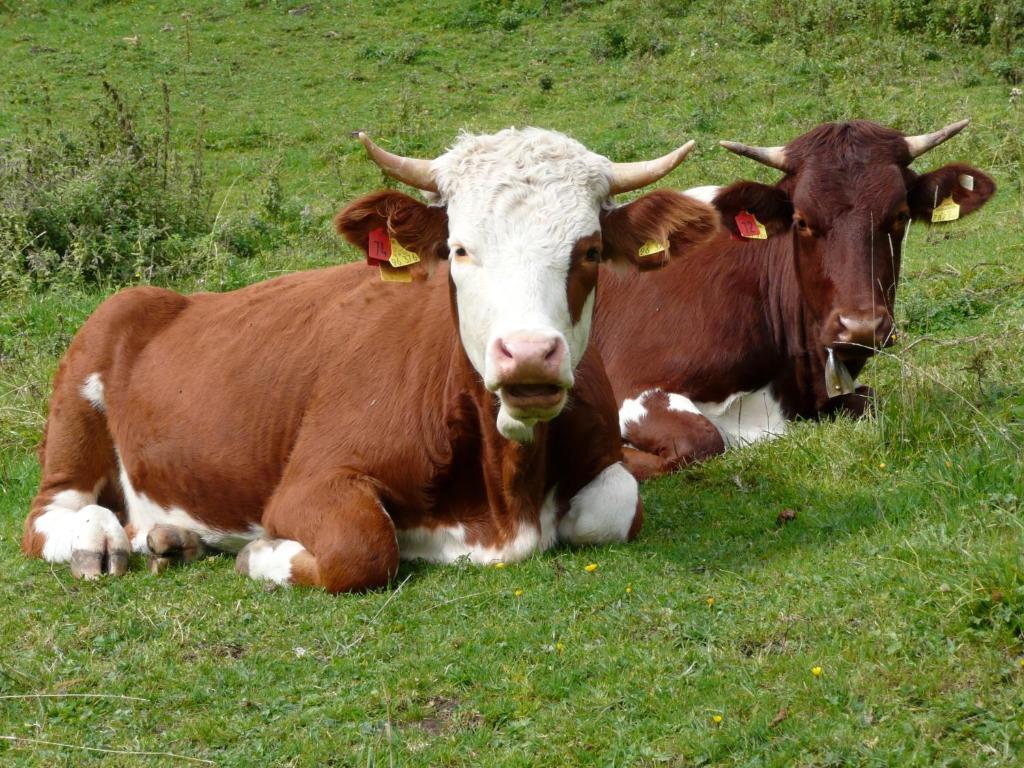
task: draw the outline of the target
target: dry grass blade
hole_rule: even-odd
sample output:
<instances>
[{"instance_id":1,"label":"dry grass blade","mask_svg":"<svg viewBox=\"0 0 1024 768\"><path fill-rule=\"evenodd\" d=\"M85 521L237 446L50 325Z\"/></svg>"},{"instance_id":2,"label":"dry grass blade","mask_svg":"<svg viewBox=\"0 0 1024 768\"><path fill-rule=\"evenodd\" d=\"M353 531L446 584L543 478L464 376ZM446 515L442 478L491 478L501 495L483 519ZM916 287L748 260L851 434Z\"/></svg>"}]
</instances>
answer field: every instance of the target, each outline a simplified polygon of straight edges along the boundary
<instances>
[{"instance_id":1,"label":"dry grass blade","mask_svg":"<svg viewBox=\"0 0 1024 768\"><path fill-rule=\"evenodd\" d=\"M217 765L213 761L174 753L157 751L121 750L81 745L9 735L0 735L0 740L12 742L16 748L28 744L46 746L52 746L108 754L114 754L138 756L163 757L210 765Z\"/></svg>"}]
</instances>

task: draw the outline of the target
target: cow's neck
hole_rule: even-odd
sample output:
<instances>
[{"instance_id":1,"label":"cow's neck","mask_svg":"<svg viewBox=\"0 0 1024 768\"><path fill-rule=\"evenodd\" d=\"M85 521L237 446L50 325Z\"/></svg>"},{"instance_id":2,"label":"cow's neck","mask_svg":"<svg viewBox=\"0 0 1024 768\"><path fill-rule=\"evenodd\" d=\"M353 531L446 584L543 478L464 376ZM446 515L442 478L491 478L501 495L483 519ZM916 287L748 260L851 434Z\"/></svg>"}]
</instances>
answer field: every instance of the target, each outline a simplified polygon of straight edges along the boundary
<instances>
[{"instance_id":1,"label":"cow's neck","mask_svg":"<svg viewBox=\"0 0 1024 768\"><path fill-rule=\"evenodd\" d=\"M454 337L444 398L443 421L447 437L445 455L434 457L438 464L448 464L447 483L456 496L467 494L466 503L471 503L471 496L479 503L481 494L485 496L491 515L510 522L535 516L543 502L548 482L546 471L548 424L539 422L534 428L534 441L522 444L506 439L497 429L496 422L499 406L496 395L487 390L464 350L459 336L454 291L451 287L451 319Z\"/></svg>"},{"instance_id":2,"label":"cow's neck","mask_svg":"<svg viewBox=\"0 0 1024 768\"><path fill-rule=\"evenodd\" d=\"M772 381L775 392L788 416L814 417L829 398L825 384L826 349L820 344L821 322L808 310L796 273L794 256L796 243L782 235L765 243L768 258L764 259L764 299L774 346L781 364Z\"/></svg>"}]
</instances>

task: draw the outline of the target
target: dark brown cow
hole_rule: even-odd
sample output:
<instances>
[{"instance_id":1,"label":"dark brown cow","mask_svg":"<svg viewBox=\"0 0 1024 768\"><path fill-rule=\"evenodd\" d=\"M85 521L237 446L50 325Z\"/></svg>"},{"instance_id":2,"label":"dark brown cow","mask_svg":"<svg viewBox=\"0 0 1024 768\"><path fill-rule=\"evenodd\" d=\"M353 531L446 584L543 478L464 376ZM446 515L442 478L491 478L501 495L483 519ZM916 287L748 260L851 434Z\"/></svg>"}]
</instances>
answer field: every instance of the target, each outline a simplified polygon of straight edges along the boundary
<instances>
[{"instance_id":1,"label":"dark brown cow","mask_svg":"<svg viewBox=\"0 0 1024 768\"><path fill-rule=\"evenodd\" d=\"M729 230L641 282L628 275L612 276L600 286L593 337L605 363L620 409L620 426L627 449L627 464L637 477L656 475L739 444L782 433L793 417L816 418L839 411L863 413L871 390L854 382L870 355L893 340L893 306L904 238L912 223L948 220L976 211L995 193L993 179L972 166L955 162L919 176L909 166L913 159L963 129L966 120L925 136L909 137L868 121L821 125L783 147L761 148L722 142L726 148L781 170L785 176L773 186L743 180L724 188L701 188L691 192L713 201ZM754 234L760 222L766 239L741 237L740 224Z\"/></svg>"},{"instance_id":2,"label":"dark brown cow","mask_svg":"<svg viewBox=\"0 0 1024 768\"><path fill-rule=\"evenodd\" d=\"M635 479L623 468L614 397L596 351L586 351L600 260L635 265L647 240L667 244L660 262L715 233L719 218L711 207L675 192L656 191L616 208L610 195L647 185L681 163L689 145L653 162L615 165L559 133L531 129L462 138L434 162L391 155L361 136L374 159L391 175L428 190L437 204L427 205L396 191L378 191L351 204L336 218L339 231L381 265L381 276L412 280L402 285L381 282L377 270L357 265L291 275L229 293L185 296L157 288L128 289L105 302L78 332L58 370L41 454L42 480L24 528L24 552L70 565L75 576L125 573L129 550L150 554L156 567L193 556L204 547L240 551L237 569L254 578L324 587L333 592L381 586L394 576L400 557L450 562L463 557L481 563L518 560L560 541L579 543L622 541L635 535L643 519Z\"/></svg>"}]
</instances>

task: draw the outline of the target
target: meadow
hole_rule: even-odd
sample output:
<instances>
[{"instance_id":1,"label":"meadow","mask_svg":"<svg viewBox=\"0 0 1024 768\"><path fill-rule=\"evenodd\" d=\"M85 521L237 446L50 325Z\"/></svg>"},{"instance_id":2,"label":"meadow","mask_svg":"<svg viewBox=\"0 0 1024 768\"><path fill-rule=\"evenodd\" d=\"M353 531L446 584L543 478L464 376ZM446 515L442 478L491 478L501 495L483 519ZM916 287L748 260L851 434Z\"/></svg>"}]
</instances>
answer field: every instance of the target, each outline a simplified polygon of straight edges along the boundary
<instances>
[{"instance_id":1,"label":"meadow","mask_svg":"<svg viewBox=\"0 0 1024 768\"><path fill-rule=\"evenodd\" d=\"M1017 766L1024 756L1024 372L1024 13L1011 1L716 2L654 0L206 1L179 3L0 1L0 765L436 766ZM349 134L361 128L394 152L429 156L441 153L459 133L530 124L561 130L617 161L660 155L692 138L698 149L662 184L680 188L745 178L773 182L776 172L717 148L718 139L778 145L825 121L867 117L912 135L970 116L965 132L915 162L917 171L964 159L994 176L1001 189L981 212L944 228L912 227L896 307L900 343L870 363L862 379L878 392L877 413L865 420L798 424L774 442L741 449L644 486L645 528L629 546L554 551L507 568L405 564L391 590L336 597L309 590L270 589L237 575L227 555L152 576L140 559L125 578L75 582L67 569L20 555L21 527L39 477L36 456L52 374L73 333L104 297L123 285L153 283L185 290L227 290L281 273L358 259L332 232L329 219L346 201L389 182Z\"/></svg>"}]
</instances>

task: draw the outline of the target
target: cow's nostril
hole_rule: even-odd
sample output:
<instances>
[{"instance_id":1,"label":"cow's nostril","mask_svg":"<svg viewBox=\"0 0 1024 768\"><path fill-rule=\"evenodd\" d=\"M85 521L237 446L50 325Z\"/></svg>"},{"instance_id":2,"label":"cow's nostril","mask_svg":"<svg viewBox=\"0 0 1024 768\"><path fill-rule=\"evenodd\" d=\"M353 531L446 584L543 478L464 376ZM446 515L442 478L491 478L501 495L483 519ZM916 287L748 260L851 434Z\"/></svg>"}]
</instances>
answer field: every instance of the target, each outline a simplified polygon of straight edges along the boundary
<instances>
[{"instance_id":1,"label":"cow's nostril","mask_svg":"<svg viewBox=\"0 0 1024 768\"><path fill-rule=\"evenodd\" d=\"M545 351L544 358L547 361L552 359L559 351L560 345L557 339L552 339L549 344L547 350Z\"/></svg>"},{"instance_id":2,"label":"cow's nostril","mask_svg":"<svg viewBox=\"0 0 1024 768\"><path fill-rule=\"evenodd\" d=\"M505 359L514 360L514 356L511 350L506 345L503 339L498 339L496 344L498 356Z\"/></svg>"}]
</instances>

